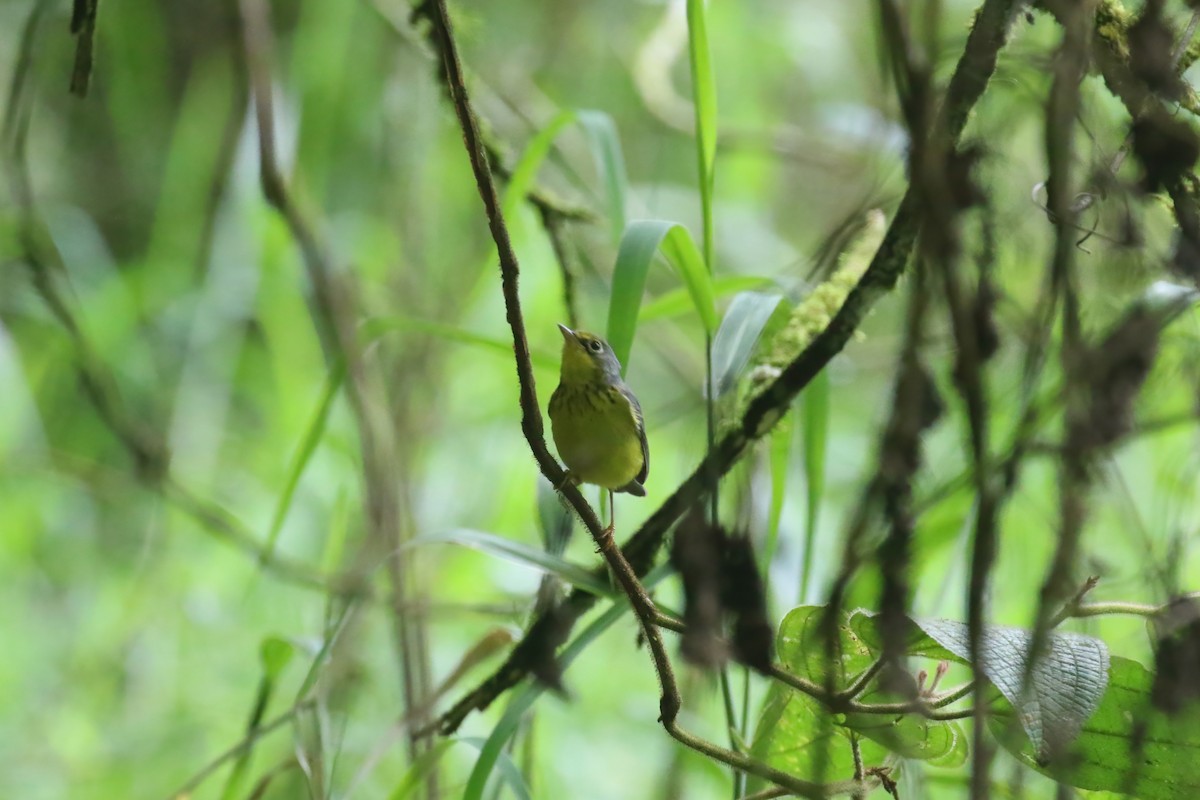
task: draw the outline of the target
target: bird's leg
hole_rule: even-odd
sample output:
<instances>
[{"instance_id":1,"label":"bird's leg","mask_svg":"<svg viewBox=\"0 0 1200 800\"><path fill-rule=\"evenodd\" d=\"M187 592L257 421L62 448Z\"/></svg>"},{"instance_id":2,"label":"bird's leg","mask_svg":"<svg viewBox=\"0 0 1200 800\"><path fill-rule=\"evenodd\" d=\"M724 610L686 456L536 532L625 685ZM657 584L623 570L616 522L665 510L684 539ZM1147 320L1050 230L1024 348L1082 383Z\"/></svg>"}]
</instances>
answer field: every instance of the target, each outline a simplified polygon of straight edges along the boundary
<instances>
[{"instance_id":1,"label":"bird's leg","mask_svg":"<svg viewBox=\"0 0 1200 800\"><path fill-rule=\"evenodd\" d=\"M574 483L574 478L570 470L568 469L564 471L564 475L562 479L554 488L556 492L561 492L564 487L569 483Z\"/></svg>"},{"instance_id":2,"label":"bird's leg","mask_svg":"<svg viewBox=\"0 0 1200 800\"><path fill-rule=\"evenodd\" d=\"M603 551L612 540L615 525L614 510L614 492L611 490L607 490L609 499L609 511L608 524L601 532L601 538L598 542L597 552Z\"/></svg>"}]
</instances>

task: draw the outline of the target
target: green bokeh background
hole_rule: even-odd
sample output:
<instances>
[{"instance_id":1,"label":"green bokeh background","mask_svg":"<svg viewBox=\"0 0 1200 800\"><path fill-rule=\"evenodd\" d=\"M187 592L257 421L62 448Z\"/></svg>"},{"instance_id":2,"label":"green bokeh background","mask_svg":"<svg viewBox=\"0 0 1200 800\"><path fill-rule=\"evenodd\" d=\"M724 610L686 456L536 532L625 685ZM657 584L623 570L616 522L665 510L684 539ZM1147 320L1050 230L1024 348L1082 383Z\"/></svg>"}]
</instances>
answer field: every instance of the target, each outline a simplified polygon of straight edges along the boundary
<instances>
[{"instance_id":1,"label":"green bokeh background","mask_svg":"<svg viewBox=\"0 0 1200 800\"><path fill-rule=\"evenodd\" d=\"M173 479L264 542L291 463L317 409L328 371L305 299L308 279L288 228L260 197L254 128L230 3L121 0L101 4L93 87L85 100L67 94L73 52L67 5L51 2L34 35L29 162L38 208L64 268L55 275L98 361L110 370L128 414L168 441ZM73 343L33 288L18 238L19 210L7 192L0 199L0 596L0 796L32 800L167 796L243 734L262 673L259 645L273 635L298 643L266 716L286 710L324 633L328 598L275 576L161 491L150 489L80 387ZM393 320L367 352L383 366L402 454L395 482L407 536L474 528L538 547L536 469L521 434L512 356L412 328L422 322L507 340L496 260L453 116L438 87L430 51L402 2L273 2L275 98L280 152L296 196L357 288L363 317ZM904 187L904 129L879 59L871 3L769 0L762 3L713 2L708 12L722 128L716 175L717 275L767 276L797 299L806 292L821 244L841 223L877 206L890 212ZM559 108L600 109L615 122L628 174L627 215L700 225L693 139L668 124L689 114L686 46L666 61L643 58L669 10L662 2L455 3L457 31L480 115L513 157ZM567 672L572 699L539 702L526 777L536 797L665 798L674 763L686 798L729 797L728 774L681 750L658 727L655 677L626 617ZM992 194L1005 347L990 376L996 426L1007 435L1015 412L1022 325L1037 296L1054 231L1029 196L1044 175L1043 118L1056 25L1021 20L967 132L987 146L980 179ZM1106 466L1092 501L1079 573L1104 576L1096 597L1156 603L1195 582L1197 559L1185 546L1197 519L1195 430L1186 424L1123 447ZM832 365L827 478L809 598L796 596L806 497L798 428L772 581L774 619L800 601L820 602L840 556L841 530L872 467L901 329L902 295L884 299L858 339ZM645 499L618 499L618 536L633 530L691 471L704 451L702 329L688 314L641 326L627 374L645 409L654 461ZM541 576L530 567L451 544L413 547L436 684L489 629L523 625ZM277 552L321 570L349 566L363 540L361 457L352 413L339 394L283 524ZM322 714L327 773L338 798L401 713L400 670L387 612L377 607L363 613L335 692ZM1029 624L1057 525L1055 470L1047 459L1031 463L1004 514L990 611L998 622ZM538 177L542 186L596 218L569 226L584 326L603 329L615 246L587 139L569 127ZM1099 332L1159 275L1171 228L1166 208L1134 197L1128 201L1145 243L1128 249L1096 236L1079 255L1086 328ZM918 518L916 612L964 619L969 492L958 491ZM562 276L536 212L526 205L510 223L522 269L521 293L543 407L554 387ZM1172 329L1137 413L1144 420L1188 413L1195 398L1197 320L1187 316ZM1124 137L1123 112L1095 77L1085 80L1077 173L1108 163ZM967 463L960 409L930 434L919 494L958 474ZM770 494L763 455L727 480L726 509L761 536ZM686 724L717 741L727 741L716 682L687 672ZM932 37L937 76L947 77L965 40L974 4L953 0ZM29 0L0 0L0 85L13 81ZM1103 636L1115 652L1147 662L1150 648L1140 622L1120 619L1072 625ZM402 746L387 749L351 797L387 797L408 769ZM460 745L441 761L444 796L456 796L478 751ZM251 769L253 779L293 750L293 728L263 738ZM939 316L928 349L949 397L953 339ZM930 775L927 797L964 797L963 772ZM301 774L279 777L266 797L307 797ZM1124 199L1099 204L1097 227L1116 236ZM468 719L462 735L486 737L504 704ZM669 269L651 270L648 300L679 286ZM872 605L878 588L870 571L852 589L855 604ZM567 556L589 566L598 558L578 535ZM966 254L978 251L979 225L967 217ZM223 772L193 796L220 797ZM1016 767L1002 757L996 779L1006 783ZM1137 178L1130 158L1119 177Z\"/></svg>"}]
</instances>

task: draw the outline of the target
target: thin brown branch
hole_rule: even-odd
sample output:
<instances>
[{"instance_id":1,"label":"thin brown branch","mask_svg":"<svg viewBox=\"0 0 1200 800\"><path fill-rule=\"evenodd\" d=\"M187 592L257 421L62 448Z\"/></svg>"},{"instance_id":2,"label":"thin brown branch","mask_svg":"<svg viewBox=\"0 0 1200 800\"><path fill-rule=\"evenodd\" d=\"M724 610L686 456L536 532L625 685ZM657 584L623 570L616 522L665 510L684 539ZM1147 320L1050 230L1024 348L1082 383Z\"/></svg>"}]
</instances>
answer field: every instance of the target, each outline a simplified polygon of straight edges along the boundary
<instances>
[{"instance_id":1,"label":"thin brown branch","mask_svg":"<svg viewBox=\"0 0 1200 800\"><path fill-rule=\"evenodd\" d=\"M92 74L94 55L94 41L100 0L74 0L70 25L70 32L77 37L75 57L70 84L70 91L80 97L85 97L88 91Z\"/></svg>"}]
</instances>

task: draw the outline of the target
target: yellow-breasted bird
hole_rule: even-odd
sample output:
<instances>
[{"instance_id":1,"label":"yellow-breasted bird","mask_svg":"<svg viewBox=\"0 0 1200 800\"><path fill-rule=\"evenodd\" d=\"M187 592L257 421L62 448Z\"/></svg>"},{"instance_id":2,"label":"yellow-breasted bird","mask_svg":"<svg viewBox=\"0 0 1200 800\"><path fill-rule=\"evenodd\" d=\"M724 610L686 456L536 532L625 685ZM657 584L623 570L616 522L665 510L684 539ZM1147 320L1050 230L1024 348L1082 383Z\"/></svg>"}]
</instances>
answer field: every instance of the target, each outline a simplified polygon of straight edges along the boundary
<instances>
[{"instance_id":1,"label":"yellow-breasted bird","mask_svg":"<svg viewBox=\"0 0 1200 800\"><path fill-rule=\"evenodd\" d=\"M549 412L553 437L560 456L567 467L569 481L598 485L609 491L610 509L608 532L613 529L613 492L622 492L645 497L644 483L648 475L649 455L642 411L638 400L622 379L620 363L609 345L600 337L558 324L564 340L559 384L549 402Z\"/></svg>"}]
</instances>

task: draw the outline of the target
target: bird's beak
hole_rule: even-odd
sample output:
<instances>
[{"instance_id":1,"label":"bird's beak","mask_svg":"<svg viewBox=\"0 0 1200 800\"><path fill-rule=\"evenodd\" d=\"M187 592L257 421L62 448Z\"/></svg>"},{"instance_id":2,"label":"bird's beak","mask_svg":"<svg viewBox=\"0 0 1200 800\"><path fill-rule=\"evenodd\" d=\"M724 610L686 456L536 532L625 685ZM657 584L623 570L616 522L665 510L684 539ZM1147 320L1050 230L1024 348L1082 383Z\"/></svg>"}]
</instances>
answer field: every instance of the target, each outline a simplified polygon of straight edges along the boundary
<instances>
[{"instance_id":1,"label":"bird's beak","mask_svg":"<svg viewBox=\"0 0 1200 800\"><path fill-rule=\"evenodd\" d=\"M575 332L559 322L558 327L564 339L569 342L572 342L576 341Z\"/></svg>"}]
</instances>

